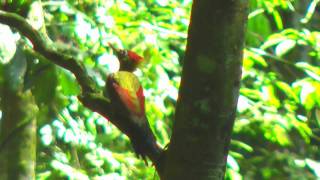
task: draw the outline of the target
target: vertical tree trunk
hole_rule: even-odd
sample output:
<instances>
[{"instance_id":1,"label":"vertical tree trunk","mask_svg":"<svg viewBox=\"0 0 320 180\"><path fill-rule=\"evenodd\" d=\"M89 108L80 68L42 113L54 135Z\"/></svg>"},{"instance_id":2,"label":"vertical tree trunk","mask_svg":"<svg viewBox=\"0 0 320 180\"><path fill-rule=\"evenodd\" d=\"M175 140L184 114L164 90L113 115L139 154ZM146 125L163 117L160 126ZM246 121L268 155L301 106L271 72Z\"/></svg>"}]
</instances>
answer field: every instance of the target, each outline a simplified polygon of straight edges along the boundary
<instances>
[{"instance_id":1,"label":"vertical tree trunk","mask_svg":"<svg viewBox=\"0 0 320 180\"><path fill-rule=\"evenodd\" d=\"M8 180L35 179L36 140L36 120L37 106L36 106L32 95L30 91L23 91L23 79L26 66L24 56L19 48L14 57L9 64L5 65L3 73L4 80L1 84L0 92L2 116L1 120L0 149L0 179Z\"/></svg>"},{"instance_id":2,"label":"vertical tree trunk","mask_svg":"<svg viewBox=\"0 0 320 180\"><path fill-rule=\"evenodd\" d=\"M244 39L245 25L247 17L247 1L243 0L194 0L193 4L187 44L186 57L184 64L178 102L176 112L176 117L173 129L173 133L169 147L165 169L165 179L224 179L225 168L229 145L236 112L236 108L240 85L242 58L242 52Z\"/></svg>"},{"instance_id":3,"label":"vertical tree trunk","mask_svg":"<svg viewBox=\"0 0 320 180\"><path fill-rule=\"evenodd\" d=\"M13 179L17 180L22 179L35 179L35 172L36 146L36 124L34 112L34 106L32 103L33 99L32 98L31 93L25 93L23 94L19 93L15 94L11 93L6 93L2 100L4 105L9 106L3 109L2 127L1 134L2 145L0 161L0 179Z\"/></svg>"}]
</instances>

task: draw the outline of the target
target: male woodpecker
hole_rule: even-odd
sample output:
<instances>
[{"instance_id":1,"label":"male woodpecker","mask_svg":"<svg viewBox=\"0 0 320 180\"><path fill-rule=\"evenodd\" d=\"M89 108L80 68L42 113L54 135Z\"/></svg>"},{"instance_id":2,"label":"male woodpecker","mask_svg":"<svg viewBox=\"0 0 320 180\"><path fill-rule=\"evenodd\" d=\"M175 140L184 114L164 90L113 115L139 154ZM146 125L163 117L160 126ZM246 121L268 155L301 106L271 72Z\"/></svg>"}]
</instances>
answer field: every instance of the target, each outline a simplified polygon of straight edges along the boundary
<instances>
[{"instance_id":1,"label":"male woodpecker","mask_svg":"<svg viewBox=\"0 0 320 180\"><path fill-rule=\"evenodd\" d=\"M127 71L132 72L140 65L143 60L143 58L134 52L130 50L119 49L114 47L110 42L109 45L112 48L116 55L120 63L120 71Z\"/></svg>"},{"instance_id":2,"label":"male woodpecker","mask_svg":"<svg viewBox=\"0 0 320 180\"><path fill-rule=\"evenodd\" d=\"M161 152L161 150L157 144L147 119L145 112L145 100L142 87L139 81L137 76L130 72L126 71L118 71L118 72L110 74L107 79L106 88L110 98L112 106L114 109L114 118L116 118L121 130L129 137L132 143L133 147L135 151L138 156L143 158L146 163L146 156L153 157L157 157Z\"/></svg>"}]
</instances>

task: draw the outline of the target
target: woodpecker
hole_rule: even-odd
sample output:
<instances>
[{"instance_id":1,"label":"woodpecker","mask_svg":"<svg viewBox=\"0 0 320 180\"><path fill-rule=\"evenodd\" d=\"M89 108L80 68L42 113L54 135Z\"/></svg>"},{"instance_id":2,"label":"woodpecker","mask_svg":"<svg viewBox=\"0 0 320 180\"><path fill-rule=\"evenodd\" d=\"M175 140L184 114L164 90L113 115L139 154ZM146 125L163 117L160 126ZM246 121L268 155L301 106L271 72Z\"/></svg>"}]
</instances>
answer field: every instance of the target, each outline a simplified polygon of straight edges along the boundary
<instances>
[{"instance_id":1,"label":"woodpecker","mask_svg":"<svg viewBox=\"0 0 320 180\"><path fill-rule=\"evenodd\" d=\"M110 42L109 45L115 53L120 63L120 71L124 71L133 72L141 63L143 61L143 57L140 56L134 52L130 50L119 49L114 47Z\"/></svg>"},{"instance_id":2,"label":"woodpecker","mask_svg":"<svg viewBox=\"0 0 320 180\"><path fill-rule=\"evenodd\" d=\"M131 72L125 71L119 71L109 75L107 78L106 89L107 92L111 101L112 106L114 109L114 118L116 118L117 123L121 125L121 130L129 137L131 141L136 154L140 157L146 162L146 157L156 157L147 153L155 153L159 154L161 150L159 146L157 145L155 137L151 129L145 113L145 98L143 93L143 89L141 85L137 76Z\"/></svg>"}]
</instances>

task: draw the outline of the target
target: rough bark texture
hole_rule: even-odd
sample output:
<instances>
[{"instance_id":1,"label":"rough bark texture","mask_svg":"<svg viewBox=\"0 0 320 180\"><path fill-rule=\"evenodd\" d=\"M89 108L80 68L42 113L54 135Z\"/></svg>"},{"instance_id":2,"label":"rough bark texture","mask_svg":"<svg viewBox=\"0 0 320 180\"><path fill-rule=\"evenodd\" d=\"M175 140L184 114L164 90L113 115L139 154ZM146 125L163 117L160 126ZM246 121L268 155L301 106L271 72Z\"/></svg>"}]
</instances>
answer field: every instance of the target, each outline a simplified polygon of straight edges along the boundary
<instances>
[{"instance_id":1,"label":"rough bark texture","mask_svg":"<svg viewBox=\"0 0 320 180\"><path fill-rule=\"evenodd\" d=\"M247 1L241 0L195 0L193 4L188 36L188 41L179 95L173 132L166 159L165 174L165 179L224 179L226 161L228 153L228 149L235 117L241 75L242 53L244 38L245 23L247 18Z\"/></svg>"},{"instance_id":2,"label":"rough bark texture","mask_svg":"<svg viewBox=\"0 0 320 180\"><path fill-rule=\"evenodd\" d=\"M6 92L2 103L8 105L8 107L3 109L3 114L2 123L3 127L1 131L3 146L1 150L0 163L0 179L14 179L18 180L23 179L35 179L35 170L36 148L36 131L35 110L32 97L30 92L22 94L18 93Z\"/></svg>"},{"instance_id":3,"label":"rough bark texture","mask_svg":"<svg viewBox=\"0 0 320 180\"><path fill-rule=\"evenodd\" d=\"M23 91L22 89L23 79L25 71L25 60L20 51L16 50L16 54L9 64L5 65L3 75L5 80L1 84L0 92L2 116L1 120L0 149L0 179L13 179L18 180L23 179L35 179L36 140L36 114L38 109L35 103L32 95L30 91Z\"/></svg>"}]
</instances>

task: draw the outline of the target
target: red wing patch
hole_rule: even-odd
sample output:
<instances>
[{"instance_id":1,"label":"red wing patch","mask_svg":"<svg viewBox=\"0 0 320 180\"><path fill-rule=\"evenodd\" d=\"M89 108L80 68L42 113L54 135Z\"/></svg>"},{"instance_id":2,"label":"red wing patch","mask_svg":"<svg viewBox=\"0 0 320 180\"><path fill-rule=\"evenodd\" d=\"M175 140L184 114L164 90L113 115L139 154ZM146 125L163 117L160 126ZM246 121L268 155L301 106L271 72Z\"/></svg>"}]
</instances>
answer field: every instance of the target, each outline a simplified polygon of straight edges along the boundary
<instances>
[{"instance_id":1,"label":"red wing patch","mask_svg":"<svg viewBox=\"0 0 320 180\"><path fill-rule=\"evenodd\" d=\"M145 114L145 99L142 86L140 86L136 94L139 102L141 113Z\"/></svg>"},{"instance_id":2,"label":"red wing patch","mask_svg":"<svg viewBox=\"0 0 320 180\"><path fill-rule=\"evenodd\" d=\"M138 91L136 94L129 91L127 89L121 88L118 84L114 83L113 82L113 86L118 94L121 100L128 109L131 112L139 116L145 115L144 114L144 98L142 88L138 90ZM140 101L143 100L143 102ZM141 95L142 92L142 97Z\"/></svg>"}]
</instances>

